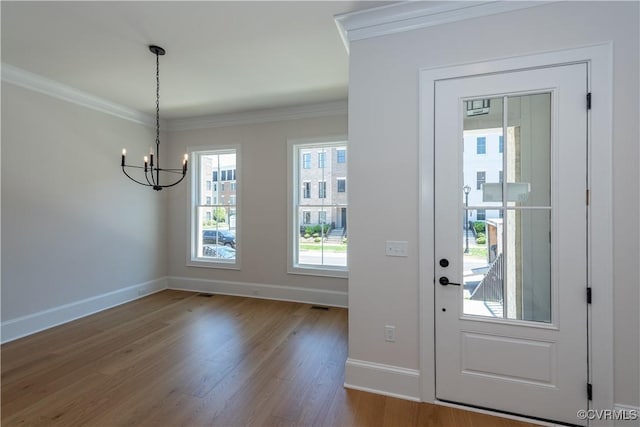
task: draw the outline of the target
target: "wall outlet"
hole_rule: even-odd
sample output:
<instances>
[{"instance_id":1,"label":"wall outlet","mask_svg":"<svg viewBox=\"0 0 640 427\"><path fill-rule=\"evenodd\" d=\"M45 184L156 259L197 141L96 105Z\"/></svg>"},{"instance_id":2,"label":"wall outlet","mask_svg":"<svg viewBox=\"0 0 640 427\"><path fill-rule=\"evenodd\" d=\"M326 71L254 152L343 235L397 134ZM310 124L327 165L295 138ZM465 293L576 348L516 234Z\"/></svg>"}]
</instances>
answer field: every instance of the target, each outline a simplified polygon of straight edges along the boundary
<instances>
[{"instance_id":1,"label":"wall outlet","mask_svg":"<svg viewBox=\"0 0 640 427\"><path fill-rule=\"evenodd\" d=\"M395 326L389 325L385 325L384 328L384 338L386 342L395 342Z\"/></svg>"}]
</instances>

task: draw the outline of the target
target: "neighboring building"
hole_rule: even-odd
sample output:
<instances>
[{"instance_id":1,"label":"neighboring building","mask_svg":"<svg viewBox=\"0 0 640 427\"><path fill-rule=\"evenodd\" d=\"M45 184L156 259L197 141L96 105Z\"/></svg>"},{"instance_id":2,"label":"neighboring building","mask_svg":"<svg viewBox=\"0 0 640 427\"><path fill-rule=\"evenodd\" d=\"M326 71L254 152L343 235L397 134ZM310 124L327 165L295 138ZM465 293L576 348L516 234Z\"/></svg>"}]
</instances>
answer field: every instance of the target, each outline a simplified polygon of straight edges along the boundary
<instances>
[{"instance_id":1,"label":"neighboring building","mask_svg":"<svg viewBox=\"0 0 640 427\"><path fill-rule=\"evenodd\" d=\"M201 199L199 204L212 207L203 209L201 221L219 221L223 219L228 223L230 228L235 228L235 223L234 219L236 212L236 172L235 155L206 155L201 157L201 178L200 191Z\"/></svg>"},{"instance_id":2,"label":"neighboring building","mask_svg":"<svg viewBox=\"0 0 640 427\"><path fill-rule=\"evenodd\" d=\"M489 204L483 202L482 184L489 183L502 183L503 155L504 147L503 143L502 128L473 130L464 132L463 183L471 188L468 199L469 206L481 206ZM500 211L492 210L487 205L487 209L469 210L469 221L483 220L500 217ZM464 204L464 194L462 195Z\"/></svg>"},{"instance_id":3,"label":"neighboring building","mask_svg":"<svg viewBox=\"0 0 640 427\"><path fill-rule=\"evenodd\" d=\"M328 146L324 145L300 149L299 182L301 187L299 196L300 216L300 222L301 228L308 225L329 224L333 228L346 229L347 217L347 150L345 145Z\"/></svg>"}]
</instances>

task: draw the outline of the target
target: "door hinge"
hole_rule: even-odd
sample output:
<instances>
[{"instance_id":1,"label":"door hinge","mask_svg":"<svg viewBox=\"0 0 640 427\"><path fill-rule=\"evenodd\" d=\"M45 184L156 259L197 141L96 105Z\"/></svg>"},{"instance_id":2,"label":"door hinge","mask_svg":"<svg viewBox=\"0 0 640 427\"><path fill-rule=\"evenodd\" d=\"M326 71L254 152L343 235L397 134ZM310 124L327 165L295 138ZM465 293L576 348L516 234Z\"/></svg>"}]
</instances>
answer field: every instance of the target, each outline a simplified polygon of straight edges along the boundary
<instances>
[{"instance_id":1,"label":"door hinge","mask_svg":"<svg viewBox=\"0 0 640 427\"><path fill-rule=\"evenodd\" d=\"M586 205L589 206L590 204L590 191L588 188L586 191Z\"/></svg>"},{"instance_id":2,"label":"door hinge","mask_svg":"<svg viewBox=\"0 0 640 427\"><path fill-rule=\"evenodd\" d=\"M587 287L587 303L590 304L592 303L592 289L591 287Z\"/></svg>"},{"instance_id":3,"label":"door hinge","mask_svg":"<svg viewBox=\"0 0 640 427\"><path fill-rule=\"evenodd\" d=\"M592 98L591 93L587 93L587 110L590 110L592 106Z\"/></svg>"},{"instance_id":4,"label":"door hinge","mask_svg":"<svg viewBox=\"0 0 640 427\"><path fill-rule=\"evenodd\" d=\"M590 400L591 402L593 395L593 389L592 384L588 383L587 386L587 394L588 400Z\"/></svg>"}]
</instances>

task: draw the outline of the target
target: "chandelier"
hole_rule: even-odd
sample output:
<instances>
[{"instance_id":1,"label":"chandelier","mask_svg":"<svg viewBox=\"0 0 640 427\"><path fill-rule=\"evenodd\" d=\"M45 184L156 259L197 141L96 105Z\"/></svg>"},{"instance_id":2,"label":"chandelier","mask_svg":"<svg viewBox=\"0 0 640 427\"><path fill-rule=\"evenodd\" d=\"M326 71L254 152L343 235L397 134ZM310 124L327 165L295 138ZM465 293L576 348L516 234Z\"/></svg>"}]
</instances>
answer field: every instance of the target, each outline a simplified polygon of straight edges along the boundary
<instances>
[{"instance_id":1,"label":"chandelier","mask_svg":"<svg viewBox=\"0 0 640 427\"><path fill-rule=\"evenodd\" d=\"M159 56L166 54L165 50L161 47L153 45L148 47L152 53L156 55L156 136L155 145L156 145L155 154L152 147L148 156L143 157L143 166L126 165L126 149L122 150L121 166L124 174L133 181L139 184L153 188L153 190L159 191L165 188L174 186L181 182L186 175L187 169L188 157L186 153L183 160L182 168L176 169L160 168L160 152L159 147L160 143L159 132L159 92L160 88L159 75ZM166 174L177 174L181 176L171 184L161 184L161 173ZM133 178L127 171L127 168L144 170L144 178L147 182Z\"/></svg>"}]
</instances>

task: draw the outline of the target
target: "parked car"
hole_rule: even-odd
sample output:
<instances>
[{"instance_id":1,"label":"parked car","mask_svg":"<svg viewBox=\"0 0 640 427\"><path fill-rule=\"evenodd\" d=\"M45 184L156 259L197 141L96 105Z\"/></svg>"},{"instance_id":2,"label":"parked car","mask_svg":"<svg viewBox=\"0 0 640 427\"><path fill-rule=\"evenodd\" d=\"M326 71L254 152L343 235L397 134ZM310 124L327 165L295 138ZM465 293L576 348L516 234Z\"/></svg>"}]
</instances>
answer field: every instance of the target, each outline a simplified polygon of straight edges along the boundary
<instances>
[{"instance_id":1,"label":"parked car","mask_svg":"<svg viewBox=\"0 0 640 427\"><path fill-rule=\"evenodd\" d=\"M203 238L202 240L203 244L216 244L228 246L235 248L236 244L235 234L231 233L233 232L218 230L203 230Z\"/></svg>"},{"instance_id":2,"label":"parked car","mask_svg":"<svg viewBox=\"0 0 640 427\"><path fill-rule=\"evenodd\" d=\"M236 255L236 252L234 248L227 246L214 244L212 245L203 245L203 256L220 258L225 259L235 259Z\"/></svg>"}]
</instances>

